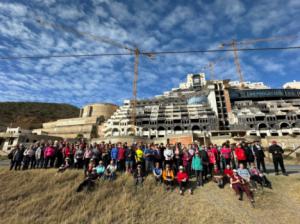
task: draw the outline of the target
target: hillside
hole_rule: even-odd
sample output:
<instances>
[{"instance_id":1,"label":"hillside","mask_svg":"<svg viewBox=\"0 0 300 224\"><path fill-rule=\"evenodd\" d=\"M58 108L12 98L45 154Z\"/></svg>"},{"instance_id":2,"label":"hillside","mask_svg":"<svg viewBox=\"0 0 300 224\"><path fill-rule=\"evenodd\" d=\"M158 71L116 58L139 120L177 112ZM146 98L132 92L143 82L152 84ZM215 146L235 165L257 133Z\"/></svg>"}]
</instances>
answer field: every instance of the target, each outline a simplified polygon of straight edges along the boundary
<instances>
[{"instance_id":1,"label":"hillside","mask_svg":"<svg viewBox=\"0 0 300 224\"><path fill-rule=\"evenodd\" d=\"M17 127L19 126L23 128L28 129L40 128L43 122L53 121L58 119L65 118L77 117L79 114L79 109L74 106L66 104L43 103L31 102L0 102L0 129L6 128L8 126L12 124L13 127Z\"/></svg>"},{"instance_id":2,"label":"hillside","mask_svg":"<svg viewBox=\"0 0 300 224\"><path fill-rule=\"evenodd\" d=\"M279 176L271 176L270 178L273 182L274 190L267 189L262 193L256 193L256 208L252 208L246 198L243 202L238 201L233 192L228 186L223 190L219 189L212 183L207 184L204 188L196 189L193 195L186 194L181 197L177 191L166 193L161 186L156 186L151 178L147 178L143 187L137 188L133 187L132 177L124 176L119 177L115 182L101 182L97 184L96 189L92 192L75 193L75 189L83 177L82 171L71 170L55 176L55 170L40 170L12 172L0 168L0 187L1 191L0 204L0 223L79 223L165 223L256 223L286 223L293 224L299 223L300 196L299 192L300 184L300 177L296 175L287 177Z\"/></svg>"}]
</instances>

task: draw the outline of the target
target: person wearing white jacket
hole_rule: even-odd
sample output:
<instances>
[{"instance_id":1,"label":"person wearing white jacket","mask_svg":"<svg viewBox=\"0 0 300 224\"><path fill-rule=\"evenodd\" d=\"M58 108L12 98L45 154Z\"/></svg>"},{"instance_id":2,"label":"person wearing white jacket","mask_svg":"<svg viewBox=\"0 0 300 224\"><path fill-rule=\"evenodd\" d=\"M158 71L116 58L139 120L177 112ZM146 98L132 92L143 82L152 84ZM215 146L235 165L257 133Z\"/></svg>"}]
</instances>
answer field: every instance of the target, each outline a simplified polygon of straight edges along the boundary
<instances>
[{"instance_id":1,"label":"person wearing white jacket","mask_svg":"<svg viewBox=\"0 0 300 224\"><path fill-rule=\"evenodd\" d=\"M165 158L165 164L163 165L169 164L172 168L173 159L174 155L174 151L173 150L170 146L171 145L167 145L167 146L163 153Z\"/></svg>"}]
</instances>

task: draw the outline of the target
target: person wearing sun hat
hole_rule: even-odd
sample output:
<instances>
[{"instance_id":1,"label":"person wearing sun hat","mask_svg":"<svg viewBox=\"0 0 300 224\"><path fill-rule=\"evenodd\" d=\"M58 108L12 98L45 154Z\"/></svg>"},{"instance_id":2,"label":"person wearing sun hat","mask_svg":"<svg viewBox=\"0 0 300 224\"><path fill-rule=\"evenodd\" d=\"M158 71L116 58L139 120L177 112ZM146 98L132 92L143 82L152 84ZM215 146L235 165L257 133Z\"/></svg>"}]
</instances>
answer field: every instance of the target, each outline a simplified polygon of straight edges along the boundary
<instances>
[{"instance_id":1,"label":"person wearing sun hat","mask_svg":"<svg viewBox=\"0 0 300 224\"><path fill-rule=\"evenodd\" d=\"M273 162L276 176L277 175L279 174L278 167L279 164L282 171L283 175L287 176L288 174L286 172L283 159L283 155L284 151L280 145L279 146L275 140L273 140L271 146L269 148L269 153L271 153L272 154Z\"/></svg>"}]
</instances>

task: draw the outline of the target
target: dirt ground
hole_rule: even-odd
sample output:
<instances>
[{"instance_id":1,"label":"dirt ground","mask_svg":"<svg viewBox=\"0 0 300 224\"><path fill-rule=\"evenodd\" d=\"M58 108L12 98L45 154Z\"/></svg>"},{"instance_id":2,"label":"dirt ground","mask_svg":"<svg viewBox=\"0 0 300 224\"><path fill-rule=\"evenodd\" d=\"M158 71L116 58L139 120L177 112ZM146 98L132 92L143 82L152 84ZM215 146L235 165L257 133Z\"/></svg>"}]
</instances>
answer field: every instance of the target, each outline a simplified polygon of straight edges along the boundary
<instances>
[{"instance_id":1,"label":"dirt ground","mask_svg":"<svg viewBox=\"0 0 300 224\"><path fill-rule=\"evenodd\" d=\"M132 176L120 175L115 182L101 182L97 183L95 190L91 192L84 191L76 194L75 189L83 178L82 172L73 170L67 171L63 174L55 175L55 170L11 171L1 168L0 173L0 187L1 191L0 204L0 223L80 223L199 223L266 223L275 224L284 223L293 224L299 223L300 217L300 175L280 176L269 176L273 184L273 190L267 189L255 193L255 207L253 209L245 196L244 201L238 201L233 191L227 185L224 189L220 189L213 183L208 183L202 188L194 189L194 195L189 195L187 191L184 196L180 196L177 188L172 192L166 192L162 186L157 186L150 175L146 180L143 187L134 187Z\"/></svg>"}]
</instances>

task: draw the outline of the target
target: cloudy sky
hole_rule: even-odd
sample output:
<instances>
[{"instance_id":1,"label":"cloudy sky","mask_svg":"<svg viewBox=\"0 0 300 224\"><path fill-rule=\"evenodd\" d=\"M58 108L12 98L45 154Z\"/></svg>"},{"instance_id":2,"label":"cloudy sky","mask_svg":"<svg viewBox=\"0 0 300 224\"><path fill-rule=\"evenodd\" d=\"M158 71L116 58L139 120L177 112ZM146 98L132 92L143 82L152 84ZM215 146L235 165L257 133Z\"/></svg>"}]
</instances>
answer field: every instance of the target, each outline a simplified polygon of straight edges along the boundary
<instances>
[{"instance_id":1,"label":"cloudy sky","mask_svg":"<svg viewBox=\"0 0 300 224\"><path fill-rule=\"evenodd\" d=\"M52 24L61 25L94 35L111 39L123 45L136 46L145 51L155 51L213 49L218 48L221 43L234 39L240 40L281 36L300 35L300 0L294 0L187 0L183 1L167 0L130 0L124 1L104 0L0 0L0 57L16 56L85 54L112 53L127 53L127 51L89 37L84 37L47 25ZM133 56L107 56L105 57L28 59L16 60L0 60L0 101L33 101L67 103L79 106L95 102L113 102L119 104L132 96ZM215 75L219 78L227 78L238 80L232 53L220 53L161 55L152 60L145 58L140 58L139 71L138 98L147 98L177 86L185 79L187 73L198 73L210 61L218 61L215 66ZM241 67L246 80L263 82L274 87L280 87L284 83L291 80L300 80L300 50L256 52L240 52ZM300 46L300 38L295 38L240 46L245 47L275 47ZM44 24L37 23L37 19L43 20ZM206 73L209 80L209 69Z\"/></svg>"}]
</instances>

